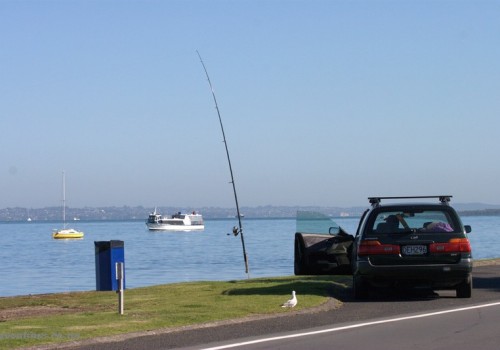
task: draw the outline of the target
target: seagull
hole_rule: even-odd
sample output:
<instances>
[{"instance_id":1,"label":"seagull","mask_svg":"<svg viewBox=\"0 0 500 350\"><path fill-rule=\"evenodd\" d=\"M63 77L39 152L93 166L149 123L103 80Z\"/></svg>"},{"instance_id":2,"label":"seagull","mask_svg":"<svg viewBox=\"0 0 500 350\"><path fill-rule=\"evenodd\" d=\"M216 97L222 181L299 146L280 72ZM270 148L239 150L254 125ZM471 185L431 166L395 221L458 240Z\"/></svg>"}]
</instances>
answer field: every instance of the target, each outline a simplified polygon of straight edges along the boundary
<instances>
[{"instance_id":1,"label":"seagull","mask_svg":"<svg viewBox=\"0 0 500 350\"><path fill-rule=\"evenodd\" d=\"M292 291L292 298L284 303L282 306L283 308L288 307L295 307L297 304L296 292L294 291Z\"/></svg>"}]
</instances>

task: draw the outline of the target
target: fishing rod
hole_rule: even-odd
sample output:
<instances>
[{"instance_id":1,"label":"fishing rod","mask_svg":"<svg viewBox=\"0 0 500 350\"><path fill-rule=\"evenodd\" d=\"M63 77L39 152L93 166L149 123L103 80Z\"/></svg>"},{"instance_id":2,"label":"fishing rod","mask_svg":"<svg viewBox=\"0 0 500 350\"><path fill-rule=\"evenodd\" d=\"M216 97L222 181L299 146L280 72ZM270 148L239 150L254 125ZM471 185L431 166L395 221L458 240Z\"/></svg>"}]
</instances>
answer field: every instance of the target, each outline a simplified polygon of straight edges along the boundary
<instances>
[{"instance_id":1,"label":"fishing rod","mask_svg":"<svg viewBox=\"0 0 500 350\"><path fill-rule=\"evenodd\" d=\"M196 50L197 53L206 75L208 82L213 98L217 112L220 125L225 146L226 153L230 171L231 181L233 189L236 207L239 227L233 227L233 232L234 236L240 235L242 245L244 262L245 264L245 271L249 279L250 277L248 264L248 260L245 247L241 217L238 201L235 183L233 173L229 152L222 121L220 111L217 102L214 90L206 68L204 63L198 50Z\"/></svg>"}]
</instances>

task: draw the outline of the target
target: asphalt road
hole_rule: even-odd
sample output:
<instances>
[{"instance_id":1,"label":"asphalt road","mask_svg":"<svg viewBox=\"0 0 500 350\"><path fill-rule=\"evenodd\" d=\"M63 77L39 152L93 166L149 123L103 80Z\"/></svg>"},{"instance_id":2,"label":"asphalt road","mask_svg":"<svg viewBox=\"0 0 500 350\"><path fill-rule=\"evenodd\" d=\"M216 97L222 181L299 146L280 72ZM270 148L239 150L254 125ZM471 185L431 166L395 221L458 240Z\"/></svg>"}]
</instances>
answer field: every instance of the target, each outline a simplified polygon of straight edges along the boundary
<instances>
[{"instance_id":1,"label":"asphalt road","mask_svg":"<svg viewBox=\"0 0 500 350\"><path fill-rule=\"evenodd\" d=\"M74 344L71 349L87 350L106 349L199 349L265 337L286 335L322 329L390 319L472 306L500 301L500 265L474 267L473 277L473 296L469 299L458 299L452 291L441 291L437 294L400 292L388 294L380 293L373 295L366 301L354 301L348 289L343 295L335 295L345 304L339 309L309 313L300 313L292 312L286 316L232 323L144 336L137 336L110 342L102 340L91 344ZM419 318L401 322L388 322L383 324L390 328L370 334L365 338L361 337L360 328L345 330L342 336L347 343L337 347L325 333L301 338L290 338L283 343L265 342L253 347L247 346L239 348L250 349L267 349L274 348L293 349L292 345L298 345L297 349L330 348L349 349L348 344L354 344L353 339L364 339L362 345L369 341L372 349L376 349L379 342L384 349L390 349L389 344L395 344L394 349L408 348L443 349L464 348L466 341L472 342L473 336L466 332L458 332L456 328L477 330L477 336L483 339L487 336L495 350L500 342L500 332L498 326L491 328L491 324L498 325L500 321L500 307L472 309L470 315L467 311L443 314L444 319ZM416 327L424 324L432 327L434 339L439 338L442 343L430 342L429 338L422 337L422 332L415 331ZM489 344L479 342L474 348L490 349ZM443 326L450 324L450 319L456 320L457 324L448 329ZM452 333L457 336L447 339L439 335ZM373 327L366 327L367 330L376 330L383 325L378 324ZM339 346L341 341L337 332L335 342ZM409 328L399 329L401 325ZM419 347L424 344L435 345ZM408 334L416 335L412 339ZM319 342L313 345L312 340ZM359 349L360 345L351 348Z\"/></svg>"},{"instance_id":2,"label":"asphalt road","mask_svg":"<svg viewBox=\"0 0 500 350\"><path fill-rule=\"evenodd\" d=\"M301 350L305 349L312 350L334 349L351 350L365 349L376 350L415 350L419 349L436 350L477 349L497 350L499 338L498 331L498 325L500 317L500 302L492 304L485 304L464 308L392 318L385 318L364 322L309 329L299 333L295 332L284 333L263 337L246 338L237 342L226 342L214 344L207 344L206 350L239 349L250 350L273 349ZM200 347L192 347L191 349L200 349Z\"/></svg>"}]
</instances>

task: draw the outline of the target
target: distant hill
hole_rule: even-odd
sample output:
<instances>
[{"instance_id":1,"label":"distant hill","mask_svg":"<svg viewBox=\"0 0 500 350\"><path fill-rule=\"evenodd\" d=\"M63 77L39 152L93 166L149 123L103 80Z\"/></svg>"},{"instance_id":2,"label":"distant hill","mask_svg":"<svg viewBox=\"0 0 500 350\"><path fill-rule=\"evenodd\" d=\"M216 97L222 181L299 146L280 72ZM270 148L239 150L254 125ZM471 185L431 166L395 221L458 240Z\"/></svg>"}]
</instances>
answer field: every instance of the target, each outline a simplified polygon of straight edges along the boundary
<instances>
[{"instance_id":1,"label":"distant hill","mask_svg":"<svg viewBox=\"0 0 500 350\"><path fill-rule=\"evenodd\" d=\"M241 207L240 212L246 218L295 218L297 211L316 211L331 217L359 217L368 206L350 207L346 208L340 207L298 206L276 206L268 205L253 207ZM94 221L123 220L146 220L150 212L154 211L154 207L135 206L137 207L124 206L120 207L102 207L66 208L66 218L68 222L73 220ZM16 207L0 209L0 222L9 222L38 221L62 221L62 212L60 207L49 207L36 209ZM220 219L235 218L237 214L235 208L206 207L197 208L175 207L157 207L158 212L164 215L170 215L177 212L190 212L195 211L201 213L207 219ZM462 215L500 215L500 205L494 205L479 203L457 203L452 206Z\"/></svg>"},{"instance_id":2,"label":"distant hill","mask_svg":"<svg viewBox=\"0 0 500 350\"><path fill-rule=\"evenodd\" d=\"M335 217L340 216L360 216L365 207L342 208L336 207L296 206L270 206L246 207L240 207L240 214L247 218L294 218L298 210L309 211L317 211L329 216ZM115 220L146 220L148 216L154 209L154 207L146 208L142 206L134 207L125 206L121 207L102 207L66 208L66 217L67 221L71 221L75 219L84 221ZM0 221L27 221L29 217L33 221L62 221L62 212L60 207L51 207L32 209L16 207L17 208L10 208L0 209ZM190 212L195 211L200 213L207 219L218 219L235 218L237 214L236 208L204 207L157 207L157 211L163 215L170 215L179 212Z\"/></svg>"},{"instance_id":3,"label":"distant hill","mask_svg":"<svg viewBox=\"0 0 500 350\"><path fill-rule=\"evenodd\" d=\"M479 210L500 209L500 205L487 204L481 203L456 203L456 204L452 202L453 207L458 211Z\"/></svg>"},{"instance_id":4,"label":"distant hill","mask_svg":"<svg viewBox=\"0 0 500 350\"><path fill-rule=\"evenodd\" d=\"M500 209L483 209L481 210L470 210L458 211L458 213L462 216L500 216Z\"/></svg>"}]
</instances>

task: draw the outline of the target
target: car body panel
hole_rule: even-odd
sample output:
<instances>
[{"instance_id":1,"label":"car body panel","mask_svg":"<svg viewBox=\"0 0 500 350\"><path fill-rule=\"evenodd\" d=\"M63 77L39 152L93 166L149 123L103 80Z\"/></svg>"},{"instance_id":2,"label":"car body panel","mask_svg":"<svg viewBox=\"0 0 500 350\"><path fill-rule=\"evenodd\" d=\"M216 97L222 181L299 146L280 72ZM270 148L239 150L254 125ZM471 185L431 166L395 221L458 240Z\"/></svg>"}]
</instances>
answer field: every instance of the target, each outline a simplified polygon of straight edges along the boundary
<instances>
[{"instance_id":1,"label":"car body panel","mask_svg":"<svg viewBox=\"0 0 500 350\"><path fill-rule=\"evenodd\" d=\"M294 257L295 255L294 270L296 275L316 275L351 274L351 267L350 256L354 237L350 235L345 236L333 235L329 237L324 235L311 233L303 233L297 232L295 238Z\"/></svg>"},{"instance_id":2,"label":"car body panel","mask_svg":"<svg viewBox=\"0 0 500 350\"><path fill-rule=\"evenodd\" d=\"M344 274L351 274L351 261L350 256L354 240L354 236L349 234L329 217L321 213L301 211L297 213L297 225L294 243L294 271L296 275L321 275Z\"/></svg>"}]
</instances>

